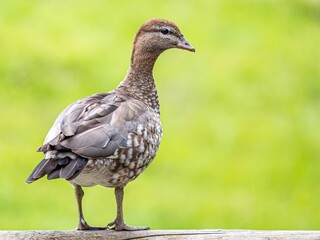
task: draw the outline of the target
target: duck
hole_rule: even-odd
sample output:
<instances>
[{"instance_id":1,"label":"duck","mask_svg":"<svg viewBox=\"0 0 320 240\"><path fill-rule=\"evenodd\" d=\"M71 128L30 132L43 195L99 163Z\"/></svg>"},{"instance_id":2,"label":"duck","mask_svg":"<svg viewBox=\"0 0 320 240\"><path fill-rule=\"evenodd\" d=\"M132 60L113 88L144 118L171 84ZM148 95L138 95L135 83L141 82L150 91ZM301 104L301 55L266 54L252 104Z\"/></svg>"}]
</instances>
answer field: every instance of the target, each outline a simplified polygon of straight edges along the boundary
<instances>
[{"instance_id":1,"label":"duck","mask_svg":"<svg viewBox=\"0 0 320 240\"><path fill-rule=\"evenodd\" d=\"M77 230L105 230L112 229L118 231L125 231L146 230L150 228L142 226L129 226L124 222L123 207L124 189L127 184L137 178L150 164L156 156L162 137L162 127L160 119L160 108L158 95L153 75L154 65L160 54L169 49L175 48L195 52L195 50L189 43L175 24L165 19L153 18L143 23L135 35L131 57L131 64L123 81L113 90L109 92L96 94L80 99L72 103L63 110L57 118L48 133L43 144L37 151L44 153L44 157L33 170L25 183L31 183L46 175L48 180L61 178L69 181L74 188L79 216ZM117 214L115 220L103 227L92 226L87 223L83 215L82 201L84 194L83 187L91 187L98 185L114 189L117 207Z\"/></svg>"}]
</instances>

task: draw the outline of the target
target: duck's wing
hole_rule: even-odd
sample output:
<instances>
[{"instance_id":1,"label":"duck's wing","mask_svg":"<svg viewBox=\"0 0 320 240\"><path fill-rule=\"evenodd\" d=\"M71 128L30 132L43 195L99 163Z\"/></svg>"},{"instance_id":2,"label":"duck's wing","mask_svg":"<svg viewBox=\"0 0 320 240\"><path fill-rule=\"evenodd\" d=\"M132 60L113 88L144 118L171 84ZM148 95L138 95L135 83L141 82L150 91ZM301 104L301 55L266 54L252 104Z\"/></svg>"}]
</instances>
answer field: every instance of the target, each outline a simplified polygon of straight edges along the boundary
<instances>
[{"instance_id":1,"label":"duck's wing","mask_svg":"<svg viewBox=\"0 0 320 240\"><path fill-rule=\"evenodd\" d=\"M84 157L92 158L107 157L113 154L117 149L126 147L129 133L136 131L139 124L148 121L148 113L149 109L145 104L141 102L126 96L113 93L107 94L98 94L80 100L68 106L59 116L46 137L44 145L39 148L39 151L46 152L50 150L65 150L70 151Z\"/></svg>"}]
</instances>

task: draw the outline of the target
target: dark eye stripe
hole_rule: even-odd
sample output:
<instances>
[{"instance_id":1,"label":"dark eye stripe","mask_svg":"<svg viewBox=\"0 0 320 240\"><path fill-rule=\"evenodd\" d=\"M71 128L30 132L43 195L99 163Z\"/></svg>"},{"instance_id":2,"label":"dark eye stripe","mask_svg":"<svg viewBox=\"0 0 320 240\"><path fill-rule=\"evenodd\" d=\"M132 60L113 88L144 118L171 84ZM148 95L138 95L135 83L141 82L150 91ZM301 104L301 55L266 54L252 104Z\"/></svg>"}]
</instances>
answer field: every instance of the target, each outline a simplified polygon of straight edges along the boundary
<instances>
[{"instance_id":1,"label":"dark eye stripe","mask_svg":"<svg viewBox=\"0 0 320 240\"><path fill-rule=\"evenodd\" d=\"M178 31L174 29L169 26L168 27L166 26L152 26L151 28L143 30L146 32L160 32L161 34L168 35L168 34L176 36L178 38L180 38L182 36L180 32L176 32Z\"/></svg>"}]
</instances>

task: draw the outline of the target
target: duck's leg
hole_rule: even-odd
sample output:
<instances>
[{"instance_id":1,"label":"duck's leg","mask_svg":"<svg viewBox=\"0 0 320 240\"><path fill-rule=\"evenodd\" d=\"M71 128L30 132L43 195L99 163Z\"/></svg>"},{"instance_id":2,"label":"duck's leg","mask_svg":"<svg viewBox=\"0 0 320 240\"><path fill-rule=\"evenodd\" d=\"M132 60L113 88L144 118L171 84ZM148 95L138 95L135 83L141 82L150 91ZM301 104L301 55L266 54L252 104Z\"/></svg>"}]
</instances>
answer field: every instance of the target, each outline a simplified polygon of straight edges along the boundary
<instances>
[{"instance_id":1,"label":"duck's leg","mask_svg":"<svg viewBox=\"0 0 320 240\"><path fill-rule=\"evenodd\" d=\"M84 195L84 193L81 187L82 186L76 185L78 184L73 184L75 190L75 194L77 202L78 208L79 217L79 221L78 226L76 230L106 230L106 227L95 227L88 225L84 218L82 208L82 199Z\"/></svg>"},{"instance_id":2,"label":"duck's leg","mask_svg":"<svg viewBox=\"0 0 320 240\"><path fill-rule=\"evenodd\" d=\"M113 229L117 231L123 231L121 230L127 231L149 230L149 227L133 226L129 226L124 223L123 214L123 210L122 206L123 202L123 198L124 194L123 187L116 187L115 190L115 194L117 206L117 216L115 220L107 225L107 226L109 229Z\"/></svg>"}]
</instances>

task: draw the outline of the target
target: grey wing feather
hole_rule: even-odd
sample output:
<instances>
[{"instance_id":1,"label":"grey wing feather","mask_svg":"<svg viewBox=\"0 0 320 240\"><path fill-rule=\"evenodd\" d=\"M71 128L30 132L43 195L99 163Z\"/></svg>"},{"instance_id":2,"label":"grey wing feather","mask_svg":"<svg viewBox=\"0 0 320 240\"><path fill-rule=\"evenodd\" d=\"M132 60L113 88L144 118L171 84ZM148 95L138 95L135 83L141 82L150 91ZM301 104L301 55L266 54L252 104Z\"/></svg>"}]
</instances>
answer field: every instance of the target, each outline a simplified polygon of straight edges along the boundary
<instances>
[{"instance_id":1,"label":"grey wing feather","mask_svg":"<svg viewBox=\"0 0 320 240\"><path fill-rule=\"evenodd\" d=\"M31 183L36 180L42 177L56 168L57 164L57 162L50 161L50 159L43 159L32 172L26 181L27 183Z\"/></svg>"},{"instance_id":2,"label":"grey wing feather","mask_svg":"<svg viewBox=\"0 0 320 240\"><path fill-rule=\"evenodd\" d=\"M67 180L71 180L75 178L81 171L85 165L87 161L83 158L79 158L77 159L71 160L71 162L63 168L61 168L59 175L60 178L63 178Z\"/></svg>"},{"instance_id":3,"label":"grey wing feather","mask_svg":"<svg viewBox=\"0 0 320 240\"><path fill-rule=\"evenodd\" d=\"M80 100L68 106L59 116L54 125L49 132L44 145L40 150L55 149L69 149L73 152L81 156L94 158L111 156L119 148L125 147L128 134L135 131L141 117L147 118L148 108L142 103L136 100L120 95L113 93L108 94L98 94Z\"/></svg>"}]
</instances>

